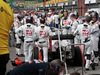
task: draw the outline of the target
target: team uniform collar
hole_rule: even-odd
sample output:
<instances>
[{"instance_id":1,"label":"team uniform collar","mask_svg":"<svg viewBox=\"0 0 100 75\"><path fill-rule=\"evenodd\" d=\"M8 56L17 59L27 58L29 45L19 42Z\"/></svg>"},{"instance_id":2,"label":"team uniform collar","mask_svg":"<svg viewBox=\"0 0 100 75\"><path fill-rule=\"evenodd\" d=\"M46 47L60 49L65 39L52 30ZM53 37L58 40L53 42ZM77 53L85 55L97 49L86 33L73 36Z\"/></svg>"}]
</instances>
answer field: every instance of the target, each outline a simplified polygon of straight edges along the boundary
<instances>
[{"instance_id":1,"label":"team uniform collar","mask_svg":"<svg viewBox=\"0 0 100 75\"><path fill-rule=\"evenodd\" d=\"M90 24L84 23L84 25L88 25Z\"/></svg>"},{"instance_id":2,"label":"team uniform collar","mask_svg":"<svg viewBox=\"0 0 100 75\"><path fill-rule=\"evenodd\" d=\"M41 26L46 26L43 24L41 24Z\"/></svg>"}]
</instances>

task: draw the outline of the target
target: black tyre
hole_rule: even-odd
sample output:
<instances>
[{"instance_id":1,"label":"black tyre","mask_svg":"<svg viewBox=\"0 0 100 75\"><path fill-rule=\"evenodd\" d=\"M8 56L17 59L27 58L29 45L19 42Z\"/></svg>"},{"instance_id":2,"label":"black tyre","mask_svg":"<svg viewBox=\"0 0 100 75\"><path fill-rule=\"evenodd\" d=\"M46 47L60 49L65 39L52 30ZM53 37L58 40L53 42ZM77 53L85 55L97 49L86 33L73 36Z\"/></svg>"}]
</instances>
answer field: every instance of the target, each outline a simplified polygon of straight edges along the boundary
<instances>
[{"instance_id":1,"label":"black tyre","mask_svg":"<svg viewBox=\"0 0 100 75\"><path fill-rule=\"evenodd\" d=\"M75 47L75 51L74 64L76 66L81 66L82 64L82 60L83 56L82 51L79 46L77 46Z\"/></svg>"},{"instance_id":2,"label":"black tyre","mask_svg":"<svg viewBox=\"0 0 100 75\"><path fill-rule=\"evenodd\" d=\"M81 50L79 46L78 46L74 47L73 51L74 50L73 54L74 58L72 59L66 59L66 63L69 65L74 66L81 66L82 64L82 54Z\"/></svg>"},{"instance_id":3,"label":"black tyre","mask_svg":"<svg viewBox=\"0 0 100 75\"><path fill-rule=\"evenodd\" d=\"M60 59L60 55L59 48L57 48L56 52L50 52L48 53L49 61L49 62L55 59Z\"/></svg>"}]
</instances>

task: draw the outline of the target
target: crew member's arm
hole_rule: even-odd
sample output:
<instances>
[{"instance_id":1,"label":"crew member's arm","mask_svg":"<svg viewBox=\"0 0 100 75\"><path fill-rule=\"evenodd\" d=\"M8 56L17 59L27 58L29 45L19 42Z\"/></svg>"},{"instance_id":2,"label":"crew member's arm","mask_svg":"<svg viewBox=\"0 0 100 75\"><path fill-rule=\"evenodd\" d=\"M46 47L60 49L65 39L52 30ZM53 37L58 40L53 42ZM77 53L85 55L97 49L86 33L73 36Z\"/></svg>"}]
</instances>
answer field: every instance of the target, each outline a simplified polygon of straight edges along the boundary
<instances>
[{"instance_id":1,"label":"crew member's arm","mask_svg":"<svg viewBox=\"0 0 100 75\"><path fill-rule=\"evenodd\" d=\"M15 20L14 24L15 34L18 28L18 24Z\"/></svg>"},{"instance_id":2,"label":"crew member's arm","mask_svg":"<svg viewBox=\"0 0 100 75\"><path fill-rule=\"evenodd\" d=\"M63 25L61 24L63 24L62 21L63 23L62 19L61 17L60 25L61 29Z\"/></svg>"},{"instance_id":3,"label":"crew member's arm","mask_svg":"<svg viewBox=\"0 0 100 75\"><path fill-rule=\"evenodd\" d=\"M21 37L23 33L23 26L19 27L16 31L16 35L17 33L19 37Z\"/></svg>"},{"instance_id":4,"label":"crew member's arm","mask_svg":"<svg viewBox=\"0 0 100 75\"><path fill-rule=\"evenodd\" d=\"M77 28L72 34L75 36L78 34L80 27L79 25Z\"/></svg>"},{"instance_id":5,"label":"crew member's arm","mask_svg":"<svg viewBox=\"0 0 100 75\"><path fill-rule=\"evenodd\" d=\"M48 27L49 32L49 36L51 36L51 37L58 34L56 33L58 32L55 28L55 32L52 32L50 28Z\"/></svg>"},{"instance_id":6,"label":"crew member's arm","mask_svg":"<svg viewBox=\"0 0 100 75\"><path fill-rule=\"evenodd\" d=\"M37 22L38 26L40 26L40 19L38 17Z\"/></svg>"},{"instance_id":7,"label":"crew member's arm","mask_svg":"<svg viewBox=\"0 0 100 75\"><path fill-rule=\"evenodd\" d=\"M74 33L74 32L77 28L78 24L76 21L72 26L72 33Z\"/></svg>"}]
</instances>

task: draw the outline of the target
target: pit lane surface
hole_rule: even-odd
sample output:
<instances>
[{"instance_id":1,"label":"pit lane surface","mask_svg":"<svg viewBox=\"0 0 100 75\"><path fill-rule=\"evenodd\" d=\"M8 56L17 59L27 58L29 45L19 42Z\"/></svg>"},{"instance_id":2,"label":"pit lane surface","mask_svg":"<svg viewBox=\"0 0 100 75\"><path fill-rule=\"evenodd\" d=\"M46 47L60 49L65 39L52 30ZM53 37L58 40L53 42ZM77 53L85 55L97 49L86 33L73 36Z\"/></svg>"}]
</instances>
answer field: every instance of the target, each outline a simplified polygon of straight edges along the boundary
<instances>
[{"instance_id":1,"label":"pit lane surface","mask_svg":"<svg viewBox=\"0 0 100 75\"><path fill-rule=\"evenodd\" d=\"M99 66L96 67L96 70L93 71L90 67L90 70L88 71L84 71L84 75L92 75L92 74L96 75L100 75L100 63ZM68 66L68 72L69 74L75 71L80 70L77 72L81 73L81 75L82 75L82 70L81 67L73 66ZM18 56L16 56L16 52L15 47L9 47L10 57L10 59L14 59ZM10 60L7 65L7 71L12 70L10 69L14 68L11 64ZM24 57L19 57L20 60L24 61ZM22 49L22 51L23 51L23 50Z\"/></svg>"}]
</instances>

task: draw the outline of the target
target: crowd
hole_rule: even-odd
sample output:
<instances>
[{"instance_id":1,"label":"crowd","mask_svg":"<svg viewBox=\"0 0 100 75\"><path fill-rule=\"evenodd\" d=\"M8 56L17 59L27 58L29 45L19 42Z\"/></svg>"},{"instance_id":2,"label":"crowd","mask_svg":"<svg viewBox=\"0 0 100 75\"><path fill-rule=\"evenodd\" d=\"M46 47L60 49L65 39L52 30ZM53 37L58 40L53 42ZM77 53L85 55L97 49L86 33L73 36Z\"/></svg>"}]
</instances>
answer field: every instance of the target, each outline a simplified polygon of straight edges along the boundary
<instances>
[{"instance_id":1,"label":"crowd","mask_svg":"<svg viewBox=\"0 0 100 75\"><path fill-rule=\"evenodd\" d=\"M58 29L62 29L62 32L59 32L61 34L65 35L68 34L73 34L75 36L74 41L75 44L85 44L86 46L86 53L85 51L86 58L88 65L87 63L86 69L89 69L90 60L94 60L94 62L97 66L99 61L99 56L98 51L99 51L98 47L99 35L99 24L98 17L99 17L97 12L95 11L90 11L86 13L84 17L80 18L77 12L68 12L66 9L63 13L63 11L53 11L55 12L49 11L48 12L42 11L35 11L33 14L33 11L24 11L16 16L14 24L13 24L15 29L16 41L16 54L20 56L21 52L21 40L23 36L24 38L24 52L26 60L24 61L30 61L32 58L32 51L34 46L37 45L38 45L40 51L42 47L44 54L43 52L44 58L42 59L46 62L48 62L48 44L48 36L52 36L51 37L58 34L56 31ZM63 40L63 42L61 43L72 42L69 40L70 41ZM91 55L94 56L94 58L91 58ZM53 31L51 30L52 28L53 30Z\"/></svg>"},{"instance_id":2,"label":"crowd","mask_svg":"<svg viewBox=\"0 0 100 75\"><path fill-rule=\"evenodd\" d=\"M24 48L25 62L28 62L32 60L33 58L33 52L35 45L37 45L40 51L42 48L43 52L43 61L48 62L48 51L49 45L48 47L49 37L47 36L53 37L51 36L58 35L58 34L57 30L62 29L62 32L59 31L59 33L64 35L69 34L71 34L75 36L74 40L74 44L85 44L85 57L86 61L85 68L87 70L89 70L90 65L94 71L95 70L95 66L98 66L99 62L99 52L98 45L100 33L99 28L98 13L95 11L90 11L86 12L84 17L80 18L80 17L76 11L72 12L68 12L66 9L63 13L62 9L61 11L56 11L52 12L51 10L47 12L43 11L34 11L36 12L30 11L24 11L21 13L17 13L17 15L15 19L13 24L15 32L16 38L16 55L20 56L24 56L22 55L21 54L21 42L24 37ZM73 43L69 40L62 40L62 44L67 43L68 43L67 45L71 43ZM83 49L84 47L82 45L82 53L84 49Z\"/></svg>"},{"instance_id":3,"label":"crowd","mask_svg":"<svg viewBox=\"0 0 100 75\"><path fill-rule=\"evenodd\" d=\"M98 45L100 33L100 27L98 19L99 17L97 12L95 11L88 11L86 12L84 17L80 17L76 11L71 11L73 12L66 10L54 11L48 10L50 11L24 11L24 10L19 13L20 12L16 13L14 11L14 16L13 18L13 14L10 8L6 11L10 13L3 13L3 11L0 11L0 16L5 20L0 20L0 26L1 24L0 30L2 30L5 32L0 32L0 42L2 42L0 46L0 50L7 50L4 52L5 51L0 52L0 62L5 60L1 60L2 58L1 56L4 54L7 60L4 62L6 62L3 67L4 67L3 71L5 72L5 65L9 59L9 55L7 42L8 42L10 47L13 46L17 47L16 48L16 55L20 57L23 56L25 56L25 63L15 68L15 69L8 73L8 75L34 75L32 74L38 75L42 75L47 74L45 75L50 75L50 73L53 75L52 73L53 71L55 75L59 75L64 69L65 66L64 63L59 60L55 60L55 62L48 63L48 57L49 41L50 43L49 38L55 35L62 34L62 35L71 34L76 37L74 39L74 44L85 44L85 61L86 59L85 69L88 71L90 69L90 65L94 71L95 69L95 67L99 65L99 52ZM36 47L37 46L41 52L42 49L43 53L43 61L39 60L32 60L34 59L33 50L34 52L34 47ZM68 44L67 45L72 43L72 41L68 40L61 40L62 45L63 44ZM3 7L3 3L6 4L3 0L0 1L2 1L2 5L0 2L1 7ZM22 46L24 50L24 54L22 54ZM4 75L1 70L0 69L0 74L3 75ZM84 48L82 45L82 53L84 49ZM6 9L8 8L4 8L2 9ZM7 16L8 16L7 18L3 18L6 17ZM14 21L13 23L13 19L14 17ZM57 49L57 45L56 48L54 49ZM62 31L59 30L62 29ZM26 66L27 68L27 69L25 68ZM7 19L8 18L9 18L9 20ZM23 42L23 47L22 45ZM5 28L4 26L5 24ZM9 35L9 39L8 37ZM6 46L5 44L6 42ZM1 63L0 65L1 67ZM7 34L8 33L10 34Z\"/></svg>"}]
</instances>

